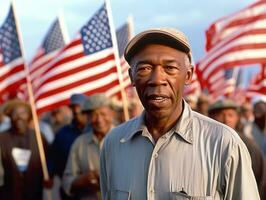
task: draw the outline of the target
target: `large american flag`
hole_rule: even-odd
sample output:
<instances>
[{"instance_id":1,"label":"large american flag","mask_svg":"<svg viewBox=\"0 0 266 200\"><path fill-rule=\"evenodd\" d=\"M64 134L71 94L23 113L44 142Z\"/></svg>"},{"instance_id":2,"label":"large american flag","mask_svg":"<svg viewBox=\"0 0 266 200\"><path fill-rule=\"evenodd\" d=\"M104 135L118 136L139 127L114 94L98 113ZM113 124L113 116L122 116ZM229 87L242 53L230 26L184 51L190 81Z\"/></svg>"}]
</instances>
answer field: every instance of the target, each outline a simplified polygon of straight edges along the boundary
<instances>
[{"instance_id":1,"label":"large american flag","mask_svg":"<svg viewBox=\"0 0 266 200\"><path fill-rule=\"evenodd\" d=\"M129 21L127 22L117 29L116 34L118 46L119 55L121 64L121 68L122 72L123 80L124 87L126 91L128 97L132 97L133 87L132 89L130 78L128 72L129 66L124 57L124 51L128 42L133 36L133 26L131 21ZM120 93L120 92L119 89L117 94L119 97Z\"/></svg>"},{"instance_id":2,"label":"large american flag","mask_svg":"<svg viewBox=\"0 0 266 200\"><path fill-rule=\"evenodd\" d=\"M0 95L1 101L4 101L14 97L17 93L17 90L21 84L26 83L26 75L24 65L24 61L21 50L19 42L17 29L15 21L13 6L11 5L8 15L4 22L0 28Z\"/></svg>"},{"instance_id":3,"label":"large american flag","mask_svg":"<svg viewBox=\"0 0 266 200\"><path fill-rule=\"evenodd\" d=\"M117 92L115 86L119 85L117 70L115 60L113 44L110 29L109 21L105 4L104 4L82 28L81 28L77 37L60 51L59 55L49 63L49 67L43 72L44 75L40 78L37 92L35 93L36 105L39 113L55 108L60 105L69 104L69 97L74 93L83 93L89 95L94 93L105 92L109 97Z\"/></svg>"},{"instance_id":4,"label":"large american flag","mask_svg":"<svg viewBox=\"0 0 266 200\"><path fill-rule=\"evenodd\" d=\"M207 52L203 59L197 64L198 69L197 72L202 84L208 88L210 88L212 83L211 79L215 80L221 78L224 74L223 70L241 66L247 66L251 64L262 63L266 63L266 1L258 1L253 4L234 14L220 19L210 26L206 33L207 42L206 47Z\"/></svg>"}]
</instances>

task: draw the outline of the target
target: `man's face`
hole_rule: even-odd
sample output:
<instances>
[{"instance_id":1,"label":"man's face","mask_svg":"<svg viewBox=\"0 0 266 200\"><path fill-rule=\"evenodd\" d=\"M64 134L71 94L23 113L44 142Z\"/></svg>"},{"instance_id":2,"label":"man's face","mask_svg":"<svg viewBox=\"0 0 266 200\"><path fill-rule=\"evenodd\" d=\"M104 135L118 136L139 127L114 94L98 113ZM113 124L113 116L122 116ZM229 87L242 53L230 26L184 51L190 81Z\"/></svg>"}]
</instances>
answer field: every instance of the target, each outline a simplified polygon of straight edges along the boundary
<instances>
[{"instance_id":1,"label":"man's face","mask_svg":"<svg viewBox=\"0 0 266 200\"><path fill-rule=\"evenodd\" d=\"M94 110L89 114L89 120L91 124L93 130L96 134L99 133L103 135L105 135L111 128L113 120L113 112L109 107L105 106L103 107L101 107Z\"/></svg>"},{"instance_id":2,"label":"man's face","mask_svg":"<svg viewBox=\"0 0 266 200\"><path fill-rule=\"evenodd\" d=\"M83 112L82 114L81 106L79 105L71 105L71 107L70 107L72 111L73 119L75 121L79 123L80 124L81 124L85 125L87 121L86 115Z\"/></svg>"},{"instance_id":3,"label":"man's face","mask_svg":"<svg viewBox=\"0 0 266 200\"><path fill-rule=\"evenodd\" d=\"M182 108L182 97L184 84L189 84L193 73L193 69L186 54L182 52L167 46L155 44L150 44L141 49L132 59L130 63L131 67L129 71L132 83L135 86L140 99L148 115L150 115L156 118L172 117L176 117L176 114L179 113Z\"/></svg>"},{"instance_id":4,"label":"man's face","mask_svg":"<svg viewBox=\"0 0 266 200\"><path fill-rule=\"evenodd\" d=\"M23 106L20 105L20 106L15 107L12 112L11 115L12 126L14 127L17 132L17 133L21 134L25 133L25 132L28 128L29 123L31 118L30 114L27 109Z\"/></svg>"},{"instance_id":5,"label":"man's face","mask_svg":"<svg viewBox=\"0 0 266 200\"><path fill-rule=\"evenodd\" d=\"M212 117L216 120L234 129L238 128L237 127L238 122L239 120L239 116L236 110L231 108L225 108L227 109L223 109L217 112L217 113Z\"/></svg>"}]
</instances>

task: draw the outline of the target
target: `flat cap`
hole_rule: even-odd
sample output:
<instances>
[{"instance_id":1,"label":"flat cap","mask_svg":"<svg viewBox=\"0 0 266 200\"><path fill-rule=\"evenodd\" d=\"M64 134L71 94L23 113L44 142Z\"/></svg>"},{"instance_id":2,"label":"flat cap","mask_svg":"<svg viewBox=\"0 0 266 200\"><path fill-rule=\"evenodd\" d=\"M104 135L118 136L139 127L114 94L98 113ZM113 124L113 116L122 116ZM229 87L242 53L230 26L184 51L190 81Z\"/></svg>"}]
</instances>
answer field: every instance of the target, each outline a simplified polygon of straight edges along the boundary
<instances>
[{"instance_id":1,"label":"flat cap","mask_svg":"<svg viewBox=\"0 0 266 200\"><path fill-rule=\"evenodd\" d=\"M70 105L78 105L82 106L85 101L86 101L87 97L86 95L82 94L73 94L72 96L71 94L70 101Z\"/></svg>"},{"instance_id":2,"label":"flat cap","mask_svg":"<svg viewBox=\"0 0 266 200\"><path fill-rule=\"evenodd\" d=\"M233 100L229 99L222 99L224 100L219 100L214 103L211 105L210 106L208 110L209 113L211 113L215 111L218 111L224 109L234 109L238 111L239 107Z\"/></svg>"},{"instance_id":3,"label":"flat cap","mask_svg":"<svg viewBox=\"0 0 266 200\"><path fill-rule=\"evenodd\" d=\"M187 54L189 58L190 62L191 62L192 57L191 48L188 40L184 33L176 29L172 28L155 28L153 29L147 30L142 32L138 34L134 37L132 39L128 44L124 52L124 56L127 62L130 62L131 58L144 46L148 44L161 44L166 45L179 50Z\"/></svg>"},{"instance_id":4,"label":"flat cap","mask_svg":"<svg viewBox=\"0 0 266 200\"><path fill-rule=\"evenodd\" d=\"M88 97L87 99L84 103L82 108L82 112L86 112L94 110L101 107L107 106L111 106L111 102L109 98L108 100L108 96L107 98L103 93L97 93L99 94L95 94Z\"/></svg>"}]
</instances>

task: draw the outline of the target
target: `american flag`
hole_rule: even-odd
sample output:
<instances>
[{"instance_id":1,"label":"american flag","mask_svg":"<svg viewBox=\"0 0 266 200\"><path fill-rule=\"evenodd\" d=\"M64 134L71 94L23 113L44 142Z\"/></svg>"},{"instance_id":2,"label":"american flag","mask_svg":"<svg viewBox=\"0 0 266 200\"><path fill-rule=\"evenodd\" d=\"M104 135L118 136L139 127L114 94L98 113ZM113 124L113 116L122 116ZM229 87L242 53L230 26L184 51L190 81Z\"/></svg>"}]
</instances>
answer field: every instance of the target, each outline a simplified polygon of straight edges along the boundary
<instances>
[{"instance_id":1,"label":"american flag","mask_svg":"<svg viewBox=\"0 0 266 200\"><path fill-rule=\"evenodd\" d=\"M260 71L254 76L250 83L248 88L247 89L246 94L249 99L250 99L256 96L262 96L262 95L266 96L266 65L261 65Z\"/></svg>"},{"instance_id":2,"label":"american flag","mask_svg":"<svg viewBox=\"0 0 266 200\"><path fill-rule=\"evenodd\" d=\"M118 46L119 55L120 59L121 66L123 78L124 88L126 89L127 95L128 97L132 97L133 87L132 89L130 78L128 72L129 66L125 59L123 54L127 44L129 41L133 36L133 30L132 23L130 20L117 29L116 34ZM119 97L120 93L120 88L117 89L119 89L117 94Z\"/></svg>"},{"instance_id":3,"label":"american flag","mask_svg":"<svg viewBox=\"0 0 266 200\"><path fill-rule=\"evenodd\" d=\"M211 79L220 78L223 76L223 70L241 66L242 67L251 64L262 63L266 63L266 1L256 1L255 3L232 15L220 19L210 26L206 33L207 42L206 47L207 52L203 59L197 64L198 70L198 75L201 79L201 83L209 89L211 86Z\"/></svg>"},{"instance_id":4,"label":"american flag","mask_svg":"<svg viewBox=\"0 0 266 200\"><path fill-rule=\"evenodd\" d=\"M24 61L20 47L20 43L19 42L17 29L15 21L13 6L11 5L8 15L4 22L0 28L0 97L2 101L4 101L9 99L15 97L17 90L21 84L26 83L26 74L24 66Z\"/></svg>"},{"instance_id":5,"label":"american flag","mask_svg":"<svg viewBox=\"0 0 266 200\"><path fill-rule=\"evenodd\" d=\"M229 97L231 98L234 93L235 89L236 81L234 74L236 69L234 68L231 69L227 69L220 72L223 72L223 75L220 79L216 79L216 82L212 82L209 92L210 98L213 102L217 100L221 97Z\"/></svg>"},{"instance_id":6,"label":"american flag","mask_svg":"<svg viewBox=\"0 0 266 200\"><path fill-rule=\"evenodd\" d=\"M104 4L82 28L81 28L77 37L60 51L58 56L49 63L49 65L43 73L44 74L40 79L40 84L36 93L35 92L36 106L39 113L53 109L60 105L65 105L69 103L69 97L74 93L83 93L89 95L94 93L105 92L109 97L116 93L115 86L119 85L117 70L115 60L113 44L110 29L109 21L105 4Z\"/></svg>"},{"instance_id":7,"label":"american flag","mask_svg":"<svg viewBox=\"0 0 266 200\"><path fill-rule=\"evenodd\" d=\"M48 68L51 61L53 59L58 55L60 49L65 46L65 41L61 27L58 17L52 24L47 33L41 45L37 51L36 55L33 58L29 65L30 75L33 87L36 87L38 84L38 80L43 76L43 72L47 70L45 69Z\"/></svg>"},{"instance_id":8,"label":"american flag","mask_svg":"<svg viewBox=\"0 0 266 200\"><path fill-rule=\"evenodd\" d=\"M28 66L29 67L30 79L31 80L34 93L37 92L38 87L40 78L45 74L43 74L49 66L49 64L58 54L60 49L64 47L65 45L65 41L59 18L57 18L52 24L44 38L43 42L42 43L38 49L36 54L31 61ZM23 97L22 95L23 100L28 98L28 93L26 84L25 84L20 87Z\"/></svg>"}]
</instances>

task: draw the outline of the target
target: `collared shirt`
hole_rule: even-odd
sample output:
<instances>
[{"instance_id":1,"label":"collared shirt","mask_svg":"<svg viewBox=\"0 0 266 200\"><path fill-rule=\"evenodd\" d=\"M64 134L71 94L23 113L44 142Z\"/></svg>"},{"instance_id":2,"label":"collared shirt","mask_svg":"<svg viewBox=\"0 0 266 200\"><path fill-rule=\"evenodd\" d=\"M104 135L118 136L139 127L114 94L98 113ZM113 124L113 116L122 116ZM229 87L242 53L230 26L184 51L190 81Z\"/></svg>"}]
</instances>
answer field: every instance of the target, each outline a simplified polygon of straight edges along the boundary
<instances>
[{"instance_id":1,"label":"collared shirt","mask_svg":"<svg viewBox=\"0 0 266 200\"><path fill-rule=\"evenodd\" d=\"M217 200L224 199L231 200L257 200L259 197L255 179L252 171L250 157L246 147L235 131L228 127L222 124L191 110L188 105L184 102L184 109L179 121L171 130L159 138L156 144L153 140L144 123L144 113L139 117L133 119L119 126L111 131L106 137L101 154L101 171L100 175L102 195L104 200L122 200L126 199L137 200L166 200L170 199Z\"/></svg>"},{"instance_id":2,"label":"collared shirt","mask_svg":"<svg viewBox=\"0 0 266 200\"><path fill-rule=\"evenodd\" d=\"M63 179L62 184L63 182L63 187L68 194L72 195L70 191L72 183L78 176L86 173L90 170L100 171L100 166L99 162L100 156L100 150L101 142L99 142L97 138L92 132L89 133L83 134L76 139L71 148L66 167L64 172ZM98 199L97 194L97 193L93 194L92 194L81 197L81 199L88 199L92 200L94 199Z\"/></svg>"}]
</instances>

